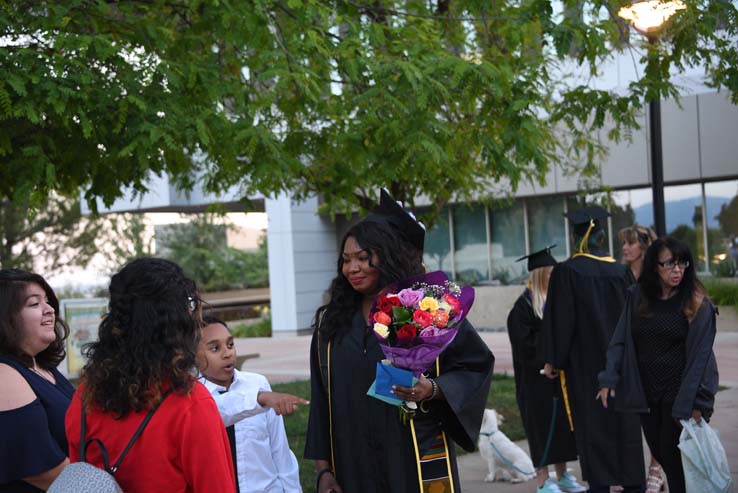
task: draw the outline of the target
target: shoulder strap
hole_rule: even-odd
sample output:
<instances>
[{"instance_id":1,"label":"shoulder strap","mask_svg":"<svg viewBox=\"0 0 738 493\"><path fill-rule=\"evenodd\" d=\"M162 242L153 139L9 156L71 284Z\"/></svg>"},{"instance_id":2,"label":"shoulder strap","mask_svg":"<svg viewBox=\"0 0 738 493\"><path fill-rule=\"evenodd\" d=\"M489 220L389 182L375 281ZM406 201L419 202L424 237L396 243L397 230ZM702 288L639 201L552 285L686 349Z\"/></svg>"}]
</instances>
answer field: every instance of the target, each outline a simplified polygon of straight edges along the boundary
<instances>
[{"instance_id":1,"label":"shoulder strap","mask_svg":"<svg viewBox=\"0 0 738 493\"><path fill-rule=\"evenodd\" d=\"M119 467L122 461L141 434L151 419L153 415L166 398L173 391L173 387L170 387L162 396L161 400L150 410L134 434L124 450L110 470L114 474Z\"/></svg>"},{"instance_id":2,"label":"shoulder strap","mask_svg":"<svg viewBox=\"0 0 738 493\"><path fill-rule=\"evenodd\" d=\"M79 457L81 462L86 462L86 450L88 445L92 443L96 443L100 450L103 461L104 469L111 474L115 473L123 460L137 439L138 439L156 411L166 398L174 390L171 386L162 396L161 400L149 411L142 422L139 426L123 451L112 467L109 464L109 457L106 449L102 441L96 438L92 438L89 440L85 440L86 430L86 425L85 406L81 395L82 404L81 407L81 432Z\"/></svg>"}]
</instances>

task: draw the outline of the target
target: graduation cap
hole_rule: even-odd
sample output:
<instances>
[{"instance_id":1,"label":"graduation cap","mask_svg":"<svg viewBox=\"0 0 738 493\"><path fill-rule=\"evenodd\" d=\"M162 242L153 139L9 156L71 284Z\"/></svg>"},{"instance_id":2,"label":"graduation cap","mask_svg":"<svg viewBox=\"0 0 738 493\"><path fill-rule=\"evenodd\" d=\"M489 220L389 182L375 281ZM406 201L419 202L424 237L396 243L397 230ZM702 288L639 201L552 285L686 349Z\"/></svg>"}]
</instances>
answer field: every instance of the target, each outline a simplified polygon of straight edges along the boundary
<instances>
[{"instance_id":1,"label":"graduation cap","mask_svg":"<svg viewBox=\"0 0 738 493\"><path fill-rule=\"evenodd\" d=\"M379 205L375 208L371 214L363 220L368 221L386 223L393 227L410 243L422 252L424 247L425 227L419 222L415 218L413 214L405 210L399 202L395 201L386 189L382 188L380 192L380 198Z\"/></svg>"},{"instance_id":2,"label":"graduation cap","mask_svg":"<svg viewBox=\"0 0 738 493\"><path fill-rule=\"evenodd\" d=\"M579 236L584 236L590 229L592 225L591 232L593 232L603 228L602 227L599 221L610 216L610 214L603 208L599 206L589 206L577 210L568 212L564 214L572 225L575 233Z\"/></svg>"},{"instance_id":3,"label":"graduation cap","mask_svg":"<svg viewBox=\"0 0 738 493\"><path fill-rule=\"evenodd\" d=\"M556 259L552 256L550 252L557 244L553 244L538 251L522 257L515 261L518 262L527 259L527 268L529 272L533 271L535 269L548 266L553 266L557 264Z\"/></svg>"}]
</instances>

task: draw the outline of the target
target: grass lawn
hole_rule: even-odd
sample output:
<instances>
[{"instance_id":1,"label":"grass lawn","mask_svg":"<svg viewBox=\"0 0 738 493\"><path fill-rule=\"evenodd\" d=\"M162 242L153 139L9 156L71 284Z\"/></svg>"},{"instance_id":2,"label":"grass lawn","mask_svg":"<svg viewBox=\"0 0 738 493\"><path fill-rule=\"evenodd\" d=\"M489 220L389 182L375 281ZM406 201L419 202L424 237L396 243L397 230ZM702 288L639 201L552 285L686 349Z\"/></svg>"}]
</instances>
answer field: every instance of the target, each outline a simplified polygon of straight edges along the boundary
<instances>
[{"instance_id":1,"label":"grass lawn","mask_svg":"<svg viewBox=\"0 0 738 493\"><path fill-rule=\"evenodd\" d=\"M487 407L494 408L505 417L505 421L501 428L513 441L525 438L520 416L515 399L515 390L514 379L510 376L495 373L491 390L489 394ZM313 461L302 459L305 443L305 436L309 409L305 406L289 416L285 417L284 422L291 449L298 458L302 486L305 493L315 493L315 470ZM289 383L273 385L273 390L280 392L285 392L310 398L310 381L297 381ZM466 453L458 447L456 452L460 454Z\"/></svg>"}]
</instances>

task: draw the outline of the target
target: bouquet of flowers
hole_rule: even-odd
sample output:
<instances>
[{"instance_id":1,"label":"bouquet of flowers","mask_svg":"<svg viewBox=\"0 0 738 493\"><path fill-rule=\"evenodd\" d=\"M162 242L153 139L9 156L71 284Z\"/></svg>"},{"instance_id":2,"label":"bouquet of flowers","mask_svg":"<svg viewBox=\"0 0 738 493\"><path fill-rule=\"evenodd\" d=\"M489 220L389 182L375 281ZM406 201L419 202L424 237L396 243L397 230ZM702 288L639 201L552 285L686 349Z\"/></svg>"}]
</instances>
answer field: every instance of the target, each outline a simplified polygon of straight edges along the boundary
<instances>
[{"instance_id":1,"label":"bouquet of flowers","mask_svg":"<svg viewBox=\"0 0 738 493\"><path fill-rule=\"evenodd\" d=\"M392 284L380 292L375 301L370 314L374 332L379 339L384 354L391 365L396 368L407 370L416 378L429 369L435 360L453 340L460 324L467 316L474 300L474 289L470 287L461 288L449 280L443 271L435 271ZM384 393L390 390L380 386L380 372L384 370L378 365L376 387L376 393L390 397ZM392 379L400 372L392 371ZM410 385L396 381L405 387Z\"/></svg>"}]
</instances>

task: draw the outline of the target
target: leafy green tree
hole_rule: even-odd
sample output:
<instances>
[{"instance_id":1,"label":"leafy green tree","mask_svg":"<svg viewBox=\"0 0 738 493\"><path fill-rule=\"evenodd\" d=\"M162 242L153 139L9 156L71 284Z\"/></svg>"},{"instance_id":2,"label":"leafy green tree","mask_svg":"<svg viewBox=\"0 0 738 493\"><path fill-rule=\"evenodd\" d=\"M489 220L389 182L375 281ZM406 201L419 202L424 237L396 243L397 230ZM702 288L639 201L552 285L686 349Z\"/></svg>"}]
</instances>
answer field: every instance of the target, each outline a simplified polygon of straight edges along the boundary
<instances>
[{"instance_id":1,"label":"leafy green tree","mask_svg":"<svg viewBox=\"0 0 738 493\"><path fill-rule=\"evenodd\" d=\"M721 209L717 217L721 229L724 234L729 237L733 237L738 236L738 195L736 195L730 202L721 206Z\"/></svg>"},{"instance_id":2,"label":"leafy green tree","mask_svg":"<svg viewBox=\"0 0 738 493\"><path fill-rule=\"evenodd\" d=\"M142 216L129 214L112 214L102 217L85 217L81 215L79 197L67 197L53 194L32 207L28 198L19 202L7 200L0 202L0 268L21 268L38 271L46 275L57 273L71 267L86 267L96 255L111 273L116 270L129 259L152 253L152 246L146 234Z\"/></svg>"},{"instance_id":3,"label":"leafy green tree","mask_svg":"<svg viewBox=\"0 0 738 493\"><path fill-rule=\"evenodd\" d=\"M704 64L708 85L726 88L738 104L738 17L733 2L686 0L688 8L675 17L663 35L665 42L645 47L646 71L619 95L567 80L568 66L591 75L613 51L623 51L627 30L614 14L623 1L564 0L562 14L551 0L371 0L238 0L215 2L203 0L55 1L2 0L0 4L0 199L20 201L29 196L37 206L51 189L72 192L85 188L87 200L101 196L108 205L127 185L142 192L151 173L168 174L186 189L200 175L210 191L241 183L244 194L290 191L296 199L320 192L330 210L346 210L388 182L397 198L430 197L436 212L453 197L461 200L486 194L499 182L514 189L522 179L542 181L552 163L577 163L583 173L592 172L601 149L591 135L609 119L614 125L609 136L616 139L636 124L635 115L646 99L676 96L676 87L668 80L669 70Z\"/></svg>"},{"instance_id":4,"label":"leafy green tree","mask_svg":"<svg viewBox=\"0 0 738 493\"><path fill-rule=\"evenodd\" d=\"M248 252L228 247L226 243L226 231L229 225L215 222L217 215L208 213L188 216L189 222L169 225L158 230L156 234L157 254L178 263L188 275L192 277L203 291L225 290L268 286L268 265L266 237L263 238L256 252Z\"/></svg>"}]
</instances>

